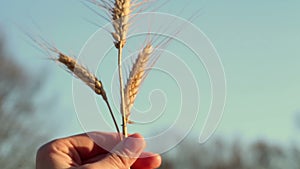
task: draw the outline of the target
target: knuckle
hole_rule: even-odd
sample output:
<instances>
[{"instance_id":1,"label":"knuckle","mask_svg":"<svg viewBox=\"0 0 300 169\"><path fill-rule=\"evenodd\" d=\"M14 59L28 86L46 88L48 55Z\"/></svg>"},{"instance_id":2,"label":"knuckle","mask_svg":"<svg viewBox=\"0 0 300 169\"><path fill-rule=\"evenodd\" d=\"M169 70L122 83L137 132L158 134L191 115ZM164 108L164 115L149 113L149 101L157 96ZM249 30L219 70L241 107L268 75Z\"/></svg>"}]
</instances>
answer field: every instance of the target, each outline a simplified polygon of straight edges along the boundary
<instances>
[{"instance_id":1,"label":"knuckle","mask_svg":"<svg viewBox=\"0 0 300 169\"><path fill-rule=\"evenodd\" d=\"M37 150L37 155L39 156L47 154L51 154L52 152L56 152L58 147L60 147L59 145L61 144L63 140L61 139L58 139L54 140L43 145Z\"/></svg>"}]
</instances>

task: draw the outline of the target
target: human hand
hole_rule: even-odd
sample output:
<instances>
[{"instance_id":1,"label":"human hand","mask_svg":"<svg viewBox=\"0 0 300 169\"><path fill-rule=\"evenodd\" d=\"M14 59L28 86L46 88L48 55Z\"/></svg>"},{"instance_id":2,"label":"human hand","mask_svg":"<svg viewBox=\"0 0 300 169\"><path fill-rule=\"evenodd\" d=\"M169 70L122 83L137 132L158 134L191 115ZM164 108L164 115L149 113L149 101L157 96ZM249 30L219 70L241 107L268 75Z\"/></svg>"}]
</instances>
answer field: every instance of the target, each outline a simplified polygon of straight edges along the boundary
<instances>
[{"instance_id":1,"label":"human hand","mask_svg":"<svg viewBox=\"0 0 300 169\"><path fill-rule=\"evenodd\" d=\"M44 145L38 150L36 161L36 169L130 169L151 169L158 168L161 164L161 158L159 155L147 152L143 152L146 144L142 136L138 134L134 134L120 142L119 134L115 133L93 132L88 134L82 134L65 138L55 140ZM98 145L93 141L93 139L97 141Z\"/></svg>"}]
</instances>

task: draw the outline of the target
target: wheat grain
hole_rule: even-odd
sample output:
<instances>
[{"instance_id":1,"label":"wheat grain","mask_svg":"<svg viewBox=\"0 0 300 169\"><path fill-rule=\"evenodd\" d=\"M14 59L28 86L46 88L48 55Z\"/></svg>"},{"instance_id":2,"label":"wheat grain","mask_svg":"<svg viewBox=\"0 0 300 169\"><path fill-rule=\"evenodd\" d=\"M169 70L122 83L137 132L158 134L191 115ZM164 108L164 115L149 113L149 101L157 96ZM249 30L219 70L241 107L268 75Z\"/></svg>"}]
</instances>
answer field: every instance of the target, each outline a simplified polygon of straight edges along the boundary
<instances>
[{"instance_id":1,"label":"wheat grain","mask_svg":"<svg viewBox=\"0 0 300 169\"><path fill-rule=\"evenodd\" d=\"M151 44L150 43L146 45L143 50L139 53L137 58L131 69L127 83L124 90L124 96L125 108L127 120L129 119L131 109L133 105L139 91L139 89L143 81L146 76L145 71L147 67L150 56L152 54L153 50L153 48Z\"/></svg>"}]
</instances>

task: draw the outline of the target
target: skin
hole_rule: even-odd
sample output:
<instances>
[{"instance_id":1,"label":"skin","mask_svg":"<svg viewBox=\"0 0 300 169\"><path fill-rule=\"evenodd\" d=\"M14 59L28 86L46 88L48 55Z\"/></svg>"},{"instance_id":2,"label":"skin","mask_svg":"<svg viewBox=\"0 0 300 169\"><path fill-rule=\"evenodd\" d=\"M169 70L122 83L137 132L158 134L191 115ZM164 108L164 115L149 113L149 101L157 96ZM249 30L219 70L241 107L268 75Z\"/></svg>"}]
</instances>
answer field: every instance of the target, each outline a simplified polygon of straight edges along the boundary
<instances>
[{"instance_id":1,"label":"skin","mask_svg":"<svg viewBox=\"0 0 300 169\"><path fill-rule=\"evenodd\" d=\"M143 138L140 134L134 134L125 139L120 142L120 138L118 134L114 133L94 132L86 134L82 134L60 139L55 140L44 145L38 150L36 160L36 169L107 169L153 169L158 168L161 164L161 156L153 153L143 151L146 146L146 144ZM93 140L96 140L96 144ZM102 145L101 147L97 145Z\"/></svg>"}]
</instances>

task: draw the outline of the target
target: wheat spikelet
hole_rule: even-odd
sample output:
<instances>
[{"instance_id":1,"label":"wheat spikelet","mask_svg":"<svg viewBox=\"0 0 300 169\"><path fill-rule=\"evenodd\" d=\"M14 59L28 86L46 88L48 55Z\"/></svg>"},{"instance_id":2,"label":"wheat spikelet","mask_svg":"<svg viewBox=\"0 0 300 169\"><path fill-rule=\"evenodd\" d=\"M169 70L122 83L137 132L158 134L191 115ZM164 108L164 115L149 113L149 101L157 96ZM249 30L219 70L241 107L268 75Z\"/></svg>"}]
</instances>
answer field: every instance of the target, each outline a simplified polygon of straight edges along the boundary
<instances>
[{"instance_id":1,"label":"wheat spikelet","mask_svg":"<svg viewBox=\"0 0 300 169\"><path fill-rule=\"evenodd\" d=\"M115 41L115 47L118 48L123 48L126 42L126 38L128 31L129 23L129 19L131 11L131 0L115 0L114 6L111 10L112 16L113 25L115 33L114 31L112 34L112 35Z\"/></svg>"},{"instance_id":2,"label":"wheat spikelet","mask_svg":"<svg viewBox=\"0 0 300 169\"><path fill-rule=\"evenodd\" d=\"M127 121L129 117L131 109L137 96L139 89L145 77L146 76L145 71L147 67L150 56L151 55L153 51L153 47L151 44L147 44L141 52L139 53L137 58L131 69L127 83L124 90L124 95L126 115Z\"/></svg>"}]
</instances>

